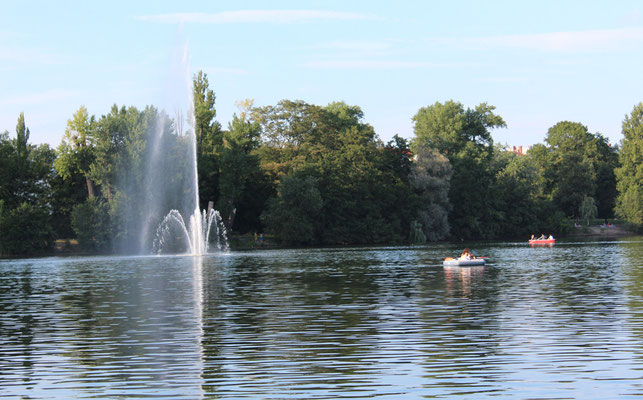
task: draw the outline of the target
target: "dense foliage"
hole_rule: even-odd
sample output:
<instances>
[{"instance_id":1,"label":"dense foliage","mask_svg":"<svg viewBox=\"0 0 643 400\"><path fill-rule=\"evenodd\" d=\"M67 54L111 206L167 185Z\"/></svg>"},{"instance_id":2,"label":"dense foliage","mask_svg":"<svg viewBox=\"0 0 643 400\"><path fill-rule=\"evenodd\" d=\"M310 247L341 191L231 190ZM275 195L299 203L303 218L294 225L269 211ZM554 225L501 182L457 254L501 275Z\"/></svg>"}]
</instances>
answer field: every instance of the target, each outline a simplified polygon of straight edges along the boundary
<instances>
[{"instance_id":1,"label":"dense foliage","mask_svg":"<svg viewBox=\"0 0 643 400\"><path fill-rule=\"evenodd\" d=\"M10 139L8 132L0 133L0 254L32 254L48 250L53 247L54 235L51 188L55 178L53 167L55 152L46 145L35 146L28 143L30 132L26 125L24 116L21 112L17 122L15 139Z\"/></svg>"},{"instance_id":2,"label":"dense foliage","mask_svg":"<svg viewBox=\"0 0 643 400\"><path fill-rule=\"evenodd\" d=\"M359 107L340 102L322 106L286 99L272 106L254 107L251 99L239 103L239 112L224 130L216 120L215 96L206 74L199 72L193 79L195 125L201 209L211 201L221 213L228 229L234 233L266 233L277 241L288 245L392 243L416 243L448 239L468 240L526 236L537 232L566 233L575 219L612 218L615 213L636 227L643 227L643 102L623 121L623 147L611 146L600 133L592 133L581 123L561 121L550 128L545 141L521 156L493 143L492 130L507 126L501 116L486 102L469 109L454 100L422 107L413 118L415 135L410 142L396 135L388 144L381 141ZM96 252L142 252L151 245L142 242L141 221L150 214L147 190L154 183L147 174L151 171L170 176L175 172L167 167L184 163L182 155L187 141L180 116L173 119L151 106L141 109L114 105L108 113L96 118L82 105L70 118L57 150L29 144L29 132L23 114L19 116L14 139L6 132L0 134L0 254L31 254L50 251L56 238L75 238L85 250ZM171 140L161 148L154 142L152 131L161 129ZM151 151L162 153L162 165L147 165L144 160ZM186 193L168 193L167 207ZM186 177L178 175L169 177L179 182Z\"/></svg>"},{"instance_id":3,"label":"dense foliage","mask_svg":"<svg viewBox=\"0 0 643 400\"><path fill-rule=\"evenodd\" d=\"M624 137L621 150L619 155L620 159L621 167L616 169L618 194L616 211L618 215L631 224L639 229L643 229L643 103L639 103L634 108L630 115L623 120L622 130Z\"/></svg>"}]
</instances>

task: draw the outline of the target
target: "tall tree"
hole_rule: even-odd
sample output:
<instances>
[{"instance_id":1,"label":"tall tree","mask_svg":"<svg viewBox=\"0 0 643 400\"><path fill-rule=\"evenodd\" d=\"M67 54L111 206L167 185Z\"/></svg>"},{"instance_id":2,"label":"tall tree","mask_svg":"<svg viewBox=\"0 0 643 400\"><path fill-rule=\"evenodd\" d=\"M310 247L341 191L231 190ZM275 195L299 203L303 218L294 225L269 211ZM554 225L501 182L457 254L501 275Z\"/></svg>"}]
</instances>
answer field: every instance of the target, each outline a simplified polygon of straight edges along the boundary
<instances>
[{"instance_id":1,"label":"tall tree","mask_svg":"<svg viewBox=\"0 0 643 400\"><path fill-rule=\"evenodd\" d=\"M67 121L67 125L64 136L58 148L58 157L55 163L56 172L64 179L69 179L75 174L81 174L85 179L87 187L87 193L90 198L95 196L95 189L90 170L95 157L94 146L94 134L95 120L93 116L89 117L87 109L83 104L74 114L72 118Z\"/></svg>"},{"instance_id":2,"label":"tall tree","mask_svg":"<svg viewBox=\"0 0 643 400\"><path fill-rule=\"evenodd\" d=\"M15 168L13 164L13 159L14 147L12 146L12 142L9 138L9 131L0 132L0 201L4 200L6 202L12 194L12 184Z\"/></svg>"},{"instance_id":3,"label":"tall tree","mask_svg":"<svg viewBox=\"0 0 643 400\"><path fill-rule=\"evenodd\" d=\"M492 188L496 173L491 169L494 149L490 130L507 126L502 118L494 113L495 107L482 102L473 109L464 107L461 103L450 100L443 104L438 102L430 106L421 108L413 118L415 137L413 141L415 151L420 145L435 149L447 157L453 168L453 174L450 182L449 197L452 206L449 217L453 238L488 238L499 234L494 227L498 210L494 208L494 196Z\"/></svg>"},{"instance_id":4,"label":"tall tree","mask_svg":"<svg viewBox=\"0 0 643 400\"><path fill-rule=\"evenodd\" d=\"M16 140L10 140L6 132L0 135L0 253L7 254L32 254L53 247L53 231L51 223L51 183L53 176L52 164L55 155L48 145L33 146L28 143L30 130L26 127L24 114L20 113L16 128Z\"/></svg>"},{"instance_id":5,"label":"tall tree","mask_svg":"<svg viewBox=\"0 0 643 400\"><path fill-rule=\"evenodd\" d=\"M285 177L280 181L278 196L269 200L267 209L263 217L265 223L278 239L285 243L298 245L314 243L317 236L316 227L321 216L323 201L315 179L304 174L294 174Z\"/></svg>"},{"instance_id":6,"label":"tall tree","mask_svg":"<svg viewBox=\"0 0 643 400\"><path fill-rule=\"evenodd\" d=\"M633 109L629 116L628 114L622 124L623 138L619 156L621 167L616 170L618 196L616 210L617 214L622 218L640 229L643 229L643 108L643 103L639 103Z\"/></svg>"},{"instance_id":7,"label":"tall tree","mask_svg":"<svg viewBox=\"0 0 643 400\"><path fill-rule=\"evenodd\" d=\"M611 217L616 193L616 182L613 170L618 165L617 152L602 135L590 133L587 127L577 122L562 121L549 128L546 140L548 150L544 155L544 176L551 198L564 213L569 216L579 216L580 204L586 196L598 200L598 216L604 218Z\"/></svg>"},{"instance_id":8,"label":"tall tree","mask_svg":"<svg viewBox=\"0 0 643 400\"><path fill-rule=\"evenodd\" d=\"M490 149L493 142L491 135L491 129L506 127L504 120L494 113L495 107L482 102L474 109L465 109L461 103L450 100L443 104L438 102L430 106L421 108L413 118L415 137L413 141L415 145L423 145L435 149L444 154L451 155L456 155L465 149L468 143L473 144L482 149Z\"/></svg>"},{"instance_id":9,"label":"tall tree","mask_svg":"<svg viewBox=\"0 0 643 400\"><path fill-rule=\"evenodd\" d=\"M448 220L448 213L451 206L448 198L452 168L448 158L435 149L428 148L424 145L419 145L416 149L415 160L412 166L409 179L411 185L419 197L417 221L420 225L425 238L431 241L444 240L450 233L450 228Z\"/></svg>"},{"instance_id":10,"label":"tall tree","mask_svg":"<svg viewBox=\"0 0 643 400\"><path fill-rule=\"evenodd\" d=\"M251 122L245 119L247 115L243 114L239 116L235 114L229 125L228 130L224 132L224 145L222 151L220 163L221 167L220 176L220 195L217 209L219 210L227 223L229 229L233 228L236 211L244 192L247 188L250 178L255 174L259 167L258 158L253 152L259 145L261 126L256 122Z\"/></svg>"},{"instance_id":11,"label":"tall tree","mask_svg":"<svg viewBox=\"0 0 643 400\"><path fill-rule=\"evenodd\" d=\"M16 131L16 149L19 160L27 160L28 152L28 142L30 134L29 130L25 124L24 114L25 113L21 112L17 122Z\"/></svg>"},{"instance_id":12,"label":"tall tree","mask_svg":"<svg viewBox=\"0 0 643 400\"><path fill-rule=\"evenodd\" d=\"M204 139L208 137L213 129L214 119L216 117L215 100L216 98L213 91L209 87L209 83L207 75L202 70L193 76L193 95L195 119L196 119L195 134L197 138L197 153L200 158Z\"/></svg>"},{"instance_id":13,"label":"tall tree","mask_svg":"<svg viewBox=\"0 0 643 400\"><path fill-rule=\"evenodd\" d=\"M289 183L308 192L317 190L321 198L322 210L318 217L310 220L312 236L307 234L307 244L368 243L398 242L407 240L412 213L406 206L413 195L407 182L409 155L405 142L400 141L384 146L378 138L372 126L363 121L363 112L359 107L340 102L332 103L324 107L297 101L283 100L276 105L253 110L253 118L260 122L264 134L261 148L257 151L261 167L279 189L286 179L298 179ZM263 218L271 229L278 231L272 215L280 210L272 200ZM293 203L290 207L305 208L305 204ZM294 209L289 211L290 216L299 212ZM304 181L306 185L293 184Z\"/></svg>"},{"instance_id":14,"label":"tall tree","mask_svg":"<svg viewBox=\"0 0 643 400\"><path fill-rule=\"evenodd\" d=\"M500 226L499 231L504 237L518 237L541 230L541 220L539 198L539 172L530 156L515 154L504 149L494 152L494 170L497 171L493 190L496 194L494 208L498 210L497 221ZM552 229L544 229L549 232ZM548 225L544 222L543 226Z\"/></svg>"},{"instance_id":15,"label":"tall tree","mask_svg":"<svg viewBox=\"0 0 643 400\"><path fill-rule=\"evenodd\" d=\"M197 140L197 159L200 199L201 207L205 208L209 201L217 201L219 194L219 160L223 142L223 136L221 126L215 119L216 115L215 102L216 98L214 92L210 89L207 74L200 70L193 78L193 95L195 119L195 133Z\"/></svg>"},{"instance_id":16,"label":"tall tree","mask_svg":"<svg viewBox=\"0 0 643 400\"><path fill-rule=\"evenodd\" d=\"M115 103L108 114L102 116L97 122L94 130L95 156L90 168L92 180L101 186L108 201L112 200L112 194L119 169L131 130L135 129L138 123L139 113L137 109L133 107L128 108L123 106L119 109Z\"/></svg>"}]
</instances>

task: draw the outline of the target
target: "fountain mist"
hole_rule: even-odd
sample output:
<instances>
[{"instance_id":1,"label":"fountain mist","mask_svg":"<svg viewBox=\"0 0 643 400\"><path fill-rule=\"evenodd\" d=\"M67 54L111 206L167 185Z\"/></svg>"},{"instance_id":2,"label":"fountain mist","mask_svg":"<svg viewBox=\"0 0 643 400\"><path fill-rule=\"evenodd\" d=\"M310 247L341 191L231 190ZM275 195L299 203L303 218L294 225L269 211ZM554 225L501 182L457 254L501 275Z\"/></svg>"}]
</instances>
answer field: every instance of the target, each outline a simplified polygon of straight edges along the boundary
<instances>
[{"instance_id":1,"label":"fountain mist","mask_svg":"<svg viewBox=\"0 0 643 400\"><path fill-rule=\"evenodd\" d=\"M192 82L189 70L187 45L183 45L181 55L172 59L181 59L180 63L173 65L166 107L173 110L175 115L172 120L164 113L159 113L154 131L148 139L147 148L144 155L145 177L142 187L145 204L141 215L138 253L185 253L193 255L202 255L208 253L211 241L219 249L227 249L227 241L225 229L218 212L210 207L207 211L201 211L199 205L198 175L197 168L197 144L195 132L195 118L193 102Z\"/></svg>"}]
</instances>

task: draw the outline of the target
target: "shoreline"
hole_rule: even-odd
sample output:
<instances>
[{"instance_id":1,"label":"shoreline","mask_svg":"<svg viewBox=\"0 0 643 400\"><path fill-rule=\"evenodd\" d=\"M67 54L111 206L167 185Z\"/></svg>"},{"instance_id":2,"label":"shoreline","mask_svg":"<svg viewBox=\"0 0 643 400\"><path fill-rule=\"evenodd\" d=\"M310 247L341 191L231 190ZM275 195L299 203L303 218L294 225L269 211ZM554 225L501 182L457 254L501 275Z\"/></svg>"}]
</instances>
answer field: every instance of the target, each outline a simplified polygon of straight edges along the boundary
<instances>
[{"instance_id":1,"label":"shoreline","mask_svg":"<svg viewBox=\"0 0 643 400\"><path fill-rule=\"evenodd\" d=\"M631 231L627 229L621 225L612 225L608 227L602 226L586 226L574 227L572 232L566 236L573 237L620 237L627 236L636 235L636 232Z\"/></svg>"},{"instance_id":2,"label":"shoreline","mask_svg":"<svg viewBox=\"0 0 643 400\"><path fill-rule=\"evenodd\" d=\"M640 235L639 233L627 229L622 225L612 225L608 227L597 225L587 226L574 227L572 231L565 235L557 235L556 238L572 238L576 237L581 238L603 237L610 238L615 238ZM74 239L57 239L51 251L39 254L12 256L0 255L0 259L21 259L23 258L61 256L84 256L99 255L103 253L96 253L78 250L78 242ZM231 237L231 250L241 251L267 249L290 248L277 245L268 238L262 242L256 242L248 235L241 235ZM450 241L441 241L435 243L450 243ZM343 247L341 244L336 247ZM397 245L403 245L398 243Z\"/></svg>"}]
</instances>

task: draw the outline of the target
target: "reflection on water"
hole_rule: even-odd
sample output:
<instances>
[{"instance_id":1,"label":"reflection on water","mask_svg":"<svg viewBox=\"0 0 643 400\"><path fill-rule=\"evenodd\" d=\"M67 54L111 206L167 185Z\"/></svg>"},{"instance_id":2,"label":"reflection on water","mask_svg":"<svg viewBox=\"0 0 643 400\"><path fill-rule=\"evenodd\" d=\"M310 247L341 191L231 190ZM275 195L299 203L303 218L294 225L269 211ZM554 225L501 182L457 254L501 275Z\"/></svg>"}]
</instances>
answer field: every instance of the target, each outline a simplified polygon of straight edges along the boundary
<instances>
[{"instance_id":1,"label":"reflection on water","mask_svg":"<svg viewBox=\"0 0 643 400\"><path fill-rule=\"evenodd\" d=\"M172 257L0 260L0 393L6 398L164 398L271 399L352 398L417 399L429 397L500 398L607 398L643 396L643 237L607 242L561 242L552 247L534 248L522 243L493 243L476 250L490 256L490 263L480 267L442 267L441 259L458 250L446 244L428 247L284 250L225 254L212 257Z\"/></svg>"},{"instance_id":2,"label":"reflection on water","mask_svg":"<svg viewBox=\"0 0 643 400\"><path fill-rule=\"evenodd\" d=\"M467 267L451 266L444 266L446 290L447 293L450 297L455 296L458 291L464 296L471 296L472 284L474 288L477 287L476 283L481 281L486 266L471 266Z\"/></svg>"}]
</instances>

